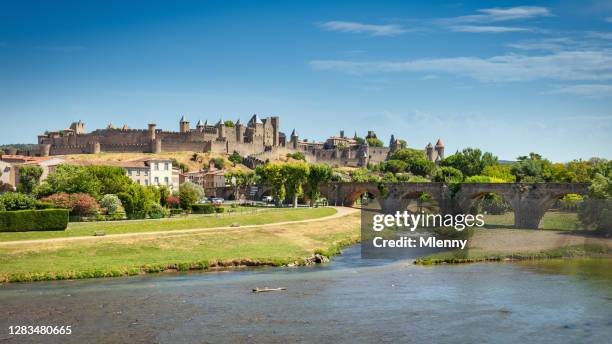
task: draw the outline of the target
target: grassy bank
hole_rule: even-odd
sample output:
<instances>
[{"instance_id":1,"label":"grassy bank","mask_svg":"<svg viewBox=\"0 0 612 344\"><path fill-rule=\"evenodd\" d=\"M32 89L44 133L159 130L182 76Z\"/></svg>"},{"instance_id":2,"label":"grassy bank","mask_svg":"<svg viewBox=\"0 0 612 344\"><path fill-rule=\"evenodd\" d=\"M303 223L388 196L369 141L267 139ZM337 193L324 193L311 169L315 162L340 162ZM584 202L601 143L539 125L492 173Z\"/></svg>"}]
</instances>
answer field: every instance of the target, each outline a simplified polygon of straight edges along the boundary
<instances>
[{"instance_id":1,"label":"grassy bank","mask_svg":"<svg viewBox=\"0 0 612 344\"><path fill-rule=\"evenodd\" d=\"M235 225L258 225L289 221L294 221L319 218L335 214L336 210L332 208L303 208L293 209L289 208L277 209L258 209L252 208L252 212L247 211L223 214L197 215L164 219L98 222L70 223L66 231L27 232L9 233L0 233L0 242L5 241L27 240L87 236L92 236L97 232L103 231L106 235L115 234L166 231L187 229L221 227Z\"/></svg>"},{"instance_id":2,"label":"grassy bank","mask_svg":"<svg viewBox=\"0 0 612 344\"><path fill-rule=\"evenodd\" d=\"M575 230L580 228L580 224L576 213L568 212L547 211L544 216L541 223L540 229L553 230ZM485 227L490 228L511 228L514 224L514 212L509 212L502 215L485 215Z\"/></svg>"},{"instance_id":3,"label":"grassy bank","mask_svg":"<svg viewBox=\"0 0 612 344\"><path fill-rule=\"evenodd\" d=\"M269 225L247 228L234 228L196 233L171 233L142 237L110 237L92 241L66 242L65 241L5 246L0 252L0 282L10 282L123 276L166 271L202 270L222 267L226 268L235 266L266 265L276 266L302 262L316 251L330 254L337 253L340 247L359 241L359 213L354 213L346 216L314 222L282 225Z\"/></svg>"},{"instance_id":4,"label":"grassy bank","mask_svg":"<svg viewBox=\"0 0 612 344\"><path fill-rule=\"evenodd\" d=\"M469 253L458 251L447 252L417 259L415 260L415 264L425 265L444 264L454 264L501 261L513 261L543 259L574 258L612 258L612 249L604 245L589 244L587 245L577 245L561 247L535 252L526 252L508 253L502 252L498 253L490 252L469 252Z\"/></svg>"}]
</instances>

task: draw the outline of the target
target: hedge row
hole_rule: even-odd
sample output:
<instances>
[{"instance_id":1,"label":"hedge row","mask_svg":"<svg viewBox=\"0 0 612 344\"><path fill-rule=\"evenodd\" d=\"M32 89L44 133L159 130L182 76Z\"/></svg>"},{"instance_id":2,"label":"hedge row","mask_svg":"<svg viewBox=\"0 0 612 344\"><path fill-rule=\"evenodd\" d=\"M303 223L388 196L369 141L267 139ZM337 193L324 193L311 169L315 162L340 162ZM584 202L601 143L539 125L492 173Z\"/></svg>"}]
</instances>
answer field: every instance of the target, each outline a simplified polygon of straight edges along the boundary
<instances>
[{"instance_id":1,"label":"hedge row","mask_svg":"<svg viewBox=\"0 0 612 344\"><path fill-rule=\"evenodd\" d=\"M44 209L42 210L31 210L9 211L0 211L0 232L42 231L63 230L67 228L69 216L69 211L65 209Z\"/></svg>"},{"instance_id":2,"label":"hedge row","mask_svg":"<svg viewBox=\"0 0 612 344\"><path fill-rule=\"evenodd\" d=\"M219 206L215 206L211 204L196 204L192 205L192 213L197 214L206 214L219 213L223 213L225 209L223 207Z\"/></svg>"}]
</instances>

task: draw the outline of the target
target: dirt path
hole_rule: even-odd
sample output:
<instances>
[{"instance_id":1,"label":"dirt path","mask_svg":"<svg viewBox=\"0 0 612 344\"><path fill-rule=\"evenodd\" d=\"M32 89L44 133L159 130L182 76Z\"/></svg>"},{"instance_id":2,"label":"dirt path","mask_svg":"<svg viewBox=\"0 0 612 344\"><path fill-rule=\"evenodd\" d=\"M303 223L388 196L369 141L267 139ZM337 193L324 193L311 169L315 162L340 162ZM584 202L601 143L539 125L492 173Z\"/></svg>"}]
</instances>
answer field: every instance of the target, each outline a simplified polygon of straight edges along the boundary
<instances>
[{"instance_id":1,"label":"dirt path","mask_svg":"<svg viewBox=\"0 0 612 344\"><path fill-rule=\"evenodd\" d=\"M241 228L248 228L274 226L305 223L323 221L345 216L359 211L360 209L344 207L330 207L336 209L336 213L332 215L324 217L294 221L288 221L265 224L250 225L246 225L238 227L226 226L221 227L199 228L176 230L157 231L132 233L113 234L102 236L85 236L58 238L10 241L0 242L0 247L18 245L66 242L76 241L99 240L118 238L137 237L154 236L166 234L178 234L195 233L230 229L235 230Z\"/></svg>"},{"instance_id":2,"label":"dirt path","mask_svg":"<svg viewBox=\"0 0 612 344\"><path fill-rule=\"evenodd\" d=\"M469 241L469 248L490 252L503 253L536 252L567 246L595 244L600 245L606 245L612 248L612 239L585 236L578 233L573 233L565 231L538 230L506 229L478 230Z\"/></svg>"}]
</instances>

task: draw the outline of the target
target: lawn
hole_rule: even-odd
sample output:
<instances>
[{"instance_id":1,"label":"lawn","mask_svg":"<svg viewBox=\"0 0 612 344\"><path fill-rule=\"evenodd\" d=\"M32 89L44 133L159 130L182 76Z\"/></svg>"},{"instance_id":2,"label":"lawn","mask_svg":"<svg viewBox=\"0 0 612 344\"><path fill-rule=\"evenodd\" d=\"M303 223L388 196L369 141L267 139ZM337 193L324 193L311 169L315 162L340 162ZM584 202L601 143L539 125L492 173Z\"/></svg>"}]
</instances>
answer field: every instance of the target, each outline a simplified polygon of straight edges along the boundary
<instances>
[{"instance_id":1,"label":"lawn","mask_svg":"<svg viewBox=\"0 0 612 344\"><path fill-rule=\"evenodd\" d=\"M573 230L580 229L580 224L576 213L566 212L557 212L549 211L545 213L540 226L540 229L553 230ZM503 215L485 215L485 227L492 228L497 228L501 227L506 228L512 228L514 223L514 212L509 212Z\"/></svg>"},{"instance_id":2,"label":"lawn","mask_svg":"<svg viewBox=\"0 0 612 344\"><path fill-rule=\"evenodd\" d=\"M329 250L342 243L357 242L359 238L359 229L360 217L357 212L346 216L307 223L268 225L254 227L222 229L196 233L171 233L139 237L108 237L93 241L82 241L74 242L60 241L41 243L12 245L4 247L0 251L0 281L20 281L117 276L171 270L205 269L211 266L232 264L261 265L279 265L297 261L311 256L316 249ZM267 212L265 218L284 213L296 216L301 210ZM318 210L310 210L316 213L325 213Z\"/></svg>"},{"instance_id":3,"label":"lawn","mask_svg":"<svg viewBox=\"0 0 612 344\"><path fill-rule=\"evenodd\" d=\"M67 229L63 231L22 232L14 233L0 233L0 242L8 241L87 236L93 236L96 231L103 231L106 235L113 234L150 232L189 229L221 227L235 225L255 225L268 224L277 222L294 221L319 218L336 214L335 208L299 208L295 209L289 208L277 209L273 208L265 209L252 208L251 212L247 211L230 213L203 215L191 215L184 217L169 218L165 219L120 221L96 222L70 223Z\"/></svg>"}]
</instances>

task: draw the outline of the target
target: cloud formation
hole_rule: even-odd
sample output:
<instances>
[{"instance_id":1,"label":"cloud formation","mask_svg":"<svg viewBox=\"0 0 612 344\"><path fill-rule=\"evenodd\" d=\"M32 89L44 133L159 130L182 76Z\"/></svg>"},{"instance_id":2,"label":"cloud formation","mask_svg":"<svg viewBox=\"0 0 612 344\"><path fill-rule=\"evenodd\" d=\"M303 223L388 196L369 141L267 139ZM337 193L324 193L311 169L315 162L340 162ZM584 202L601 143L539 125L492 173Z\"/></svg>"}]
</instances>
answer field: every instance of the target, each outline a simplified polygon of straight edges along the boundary
<instances>
[{"instance_id":1,"label":"cloud formation","mask_svg":"<svg viewBox=\"0 0 612 344\"><path fill-rule=\"evenodd\" d=\"M612 85L600 84L578 84L574 85L562 86L545 93L548 94L571 94L592 97L603 97L612 96Z\"/></svg>"},{"instance_id":2,"label":"cloud formation","mask_svg":"<svg viewBox=\"0 0 612 344\"><path fill-rule=\"evenodd\" d=\"M536 56L513 54L494 56L489 58L473 57L461 57L418 59L399 61L372 61L320 60L311 61L310 66L316 70L327 70L359 75L363 74L411 72L424 73L444 73L463 77L467 77L486 82L508 82L542 80L556 80L573 81L588 80L593 81L612 80L612 49L607 49L598 51L562 51Z\"/></svg>"},{"instance_id":3,"label":"cloud formation","mask_svg":"<svg viewBox=\"0 0 612 344\"><path fill-rule=\"evenodd\" d=\"M321 28L328 31L332 31L350 33L359 33L368 34L374 36L396 36L407 32L410 30L405 29L398 25L392 24L381 25L358 23L360 22L334 21L330 21L319 24Z\"/></svg>"},{"instance_id":4,"label":"cloud formation","mask_svg":"<svg viewBox=\"0 0 612 344\"><path fill-rule=\"evenodd\" d=\"M495 26L464 25L460 25L456 26L450 26L450 30L457 32L461 32L484 33L496 33L515 32L519 32L532 31L532 29L520 27Z\"/></svg>"},{"instance_id":5,"label":"cloud formation","mask_svg":"<svg viewBox=\"0 0 612 344\"><path fill-rule=\"evenodd\" d=\"M446 19L446 20L451 22L476 23L485 23L506 21L526 19L530 19L540 17L544 17L552 15L546 7L532 6L517 6L519 7L501 8L496 8L482 9L478 10L479 14L462 16Z\"/></svg>"}]
</instances>

